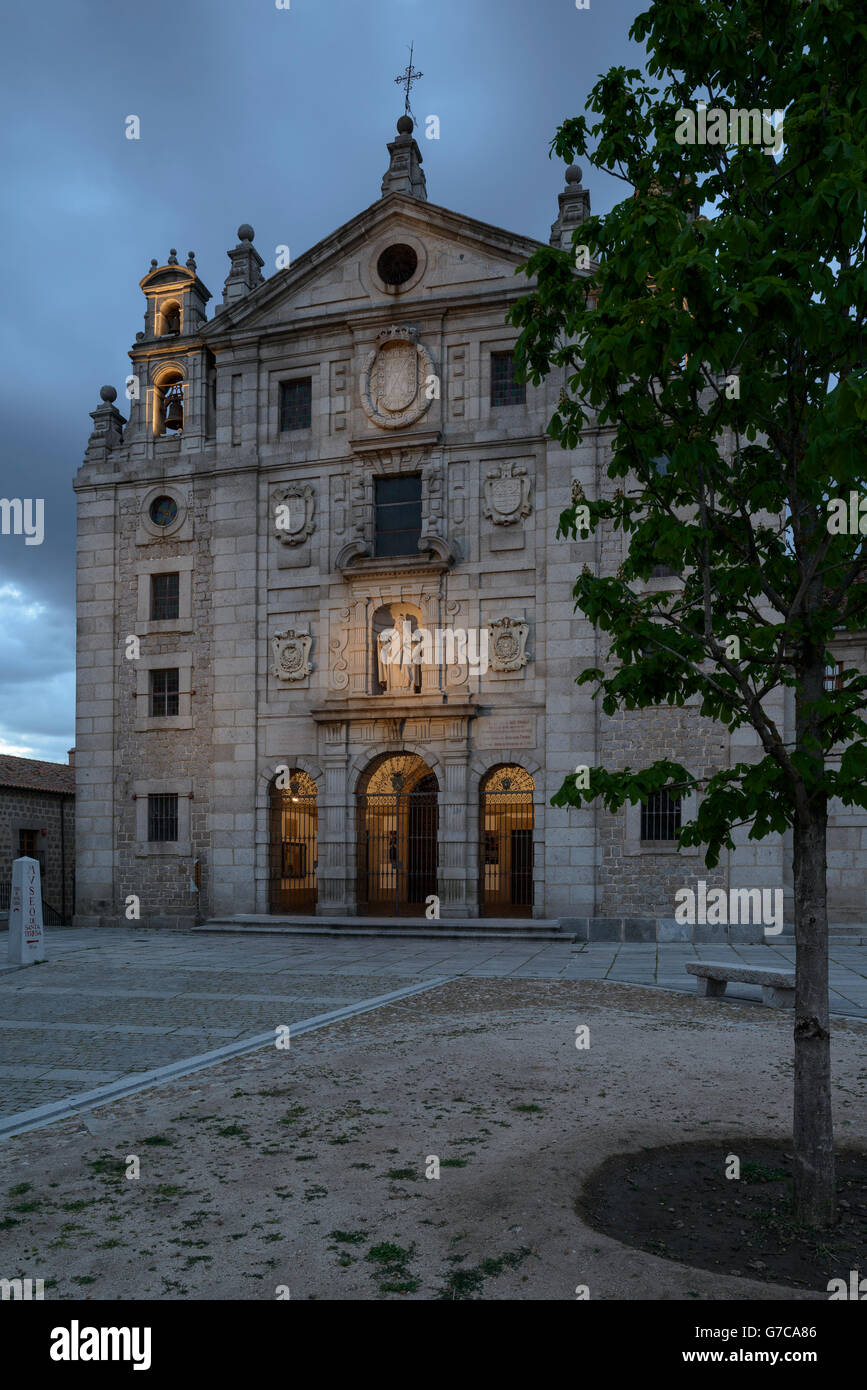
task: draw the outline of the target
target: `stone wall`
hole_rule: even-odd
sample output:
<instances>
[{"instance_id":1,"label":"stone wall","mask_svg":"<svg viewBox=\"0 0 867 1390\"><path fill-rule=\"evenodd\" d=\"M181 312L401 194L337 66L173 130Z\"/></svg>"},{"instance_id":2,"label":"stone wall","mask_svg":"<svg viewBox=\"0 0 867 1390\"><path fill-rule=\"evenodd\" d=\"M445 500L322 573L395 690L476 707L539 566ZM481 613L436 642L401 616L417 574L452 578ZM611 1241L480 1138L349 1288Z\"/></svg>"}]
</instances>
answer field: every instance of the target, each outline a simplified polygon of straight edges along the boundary
<instances>
[{"instance_id":1,"label":"stone wall","mask_svg":"<svg viewBox=\"0 0 867 1390\"><path fill-rule=\"evenodd\" d=\"M184 500L187 513L180 537L152 538L141 530L141 513L148 489L123 486L118 489L117 557L119 579L116 604L117 644L115 710L116 871L113 914L123 921L127 895L139 896L142 924L173 927L192 924L201 916L199 899L207 905L211 885L208 823L211 764L211 713L214 696L214 656L211 614L214 561L212 554L211 487L186 479L180 486L168 486ZM192 558L190 612L159 624L140 621L138 564L154 562L167 573L186 558ZM156 792L163 782L170 791L178 781L189 785L193 797L183 790L189 809L189 833L175 845L150 846L142 837L139 801L145 794L141 783L149 783ZM142 663L172 666L177 657L181 702L188 695L190 714L186 719L147 719L147 680L139 680L138 660L126 657L126 638L139 634ZM189 890L195 859L200 860L200 895ZM187 808L180 805L181 825Z\"/></svg>"},{"instance_id":2,"label":"stone wall","mask_svg":"<svg viewBox=\"0 0 867 1390\"><path fill-rule=\"evenodd\" d=\"M72 916L75 873L75 832L74 801L72 796L0 786L0 882L11 882L13 860L20 857L19 831L24 829L37 831L37 857L44 860L42 887L44 901L61 913L65 911L66 921Z\"/></svg>"},{"instance_id":3,"label":"stone wall","mask_svg":"<svg viewBox=\"0 0 867 1390\"><path fill-rule=\"evenodd\" d=\"M640 844L640 816L624 807L615 815L600 807L597 821L602 856L599 868L599 914L603 916L675 916L675 893L682 888L694 888L699 877L710 887L728 887L728 853L724 853L717 869L707 869L702 854ZM710 721L700 719L693 708L622 711L600 718L600 762L607 770L618 771L628 766L641 769L664 757L681 762L688 770L707 778L727 763L728 734Z\"/></svg>"}]
</instances>

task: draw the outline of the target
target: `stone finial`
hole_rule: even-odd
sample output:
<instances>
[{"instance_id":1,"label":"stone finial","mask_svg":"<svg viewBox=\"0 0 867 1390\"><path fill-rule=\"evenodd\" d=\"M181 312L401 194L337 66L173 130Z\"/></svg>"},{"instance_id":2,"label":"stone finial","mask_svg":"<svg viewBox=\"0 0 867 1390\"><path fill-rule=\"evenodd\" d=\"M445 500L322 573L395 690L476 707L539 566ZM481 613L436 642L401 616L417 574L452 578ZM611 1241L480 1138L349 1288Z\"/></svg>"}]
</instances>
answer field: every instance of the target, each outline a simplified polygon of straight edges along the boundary
<instances>
[{"instance_id":1,"label":"stone finial","mask_svg":"<svg viewBox=\"0 0 867 1390\"><path fill-rule=\"evenodd\" d=\"M572 250L572 231L587 219L590 213L590 195L588 190L581 186L582 170L578 165L572 165L567 168L565 176L566 189L558 195L559 209L558 217L551 227L550 245L561 249Z\"/></svg>"},{"instance_id":2,"label":"stone finial","mask_svg":"<svg viewBox=\"0 0 867 1390\"><path fill-rule=\"evenodd\" d=\"M250 224L243 223L239 227L237 233L239 240L235 248L228 251L231 267L224 285L223 304L228 305L243 297L265 281L261 271L264 261L253 246L254 230Z\"/></svg>"},{"instance_id":3,"label":"stone finial","mask_svg":"<svg viewBox=\"0 0 867 1390\"><path fill-rule=\"evenodd\" d=\"M88 445L87 456L92 459L95 454L103 455L123 442L123 427L127 422L115 405L118 393L112 385L105 385L100 388L100 402L90 414L94 424Z\"/></svg>"},{"instance_id":4,"label":"stone finial","mask_svg":"<svg viewBox=\"0 0 867 1390\"><path fill-rule=\"evenodd\" d=\"M383 196L393 192L403 193L427 201L426 179L421 166L423 161L419 147L413 136L414 125L410 116L405 114L400 117L397 123L398 137L389 143L390 165L382 181L381 191Z\"/></svg>"},{"instance_id":5,"label":"stone finial","mask_svg":"<svg viewBox=\"0 0 867 1390\"><path fill-rule=\"evenodd\" d=\"M167 264L172 265L178 265L177 252L175 248L170 248L170 250Z\"/></svg>"},{"instance_id":6,"label":"stone finial","mask_svg":"<svg viewBox=\"0 0 867 1390\"><path fill-rule=\"evenodd\" d=\"M193 251L189 251L187 260L185 264L187 268L194 272L197 270L195 256Z\"/></svg>"}]
</instances>

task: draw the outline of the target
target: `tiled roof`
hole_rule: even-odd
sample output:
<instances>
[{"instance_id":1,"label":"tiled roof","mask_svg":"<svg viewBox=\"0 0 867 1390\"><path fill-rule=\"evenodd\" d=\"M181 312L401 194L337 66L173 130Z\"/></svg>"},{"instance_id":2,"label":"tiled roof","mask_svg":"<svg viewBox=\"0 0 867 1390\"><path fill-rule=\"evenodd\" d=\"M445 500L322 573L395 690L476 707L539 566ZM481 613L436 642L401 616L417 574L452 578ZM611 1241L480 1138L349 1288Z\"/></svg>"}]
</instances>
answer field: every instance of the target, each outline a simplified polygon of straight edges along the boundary
<instances>
[{"instance_id":1,"label":"tiled roof","mask_svg":"<svg viewBox=\"0 0 867 1390\"><path fill-rule=\"evenodd\" d=\"M68 765L0 754L0 787L14 787L43 792L74 794L75 786L75 775L74 768Z\"/></svg>"}]
</instances>

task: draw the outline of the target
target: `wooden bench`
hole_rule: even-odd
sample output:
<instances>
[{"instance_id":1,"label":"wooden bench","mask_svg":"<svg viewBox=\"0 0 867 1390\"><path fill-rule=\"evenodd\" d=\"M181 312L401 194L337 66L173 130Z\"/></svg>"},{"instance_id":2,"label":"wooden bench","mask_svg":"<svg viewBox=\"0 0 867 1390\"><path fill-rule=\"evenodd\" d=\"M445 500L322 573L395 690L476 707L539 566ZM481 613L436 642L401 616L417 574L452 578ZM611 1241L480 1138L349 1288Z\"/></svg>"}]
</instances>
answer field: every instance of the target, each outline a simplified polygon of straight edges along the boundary
<instances>
[{"instance_id":1,"label":"wooden bench","mask_svg":"<svg viewBox=\"0 0 867 1390\"><path fill-rule=\"evenodd\" d=\"M728 982L733 981L762 985L762 1003L777 1008L793 1008L795 1003L795 971L771 967L751 966L709 961L686 962L686 972L696 976L699 992L709 997L720 997L725 993Z\"/></svg>"}]
</instances>

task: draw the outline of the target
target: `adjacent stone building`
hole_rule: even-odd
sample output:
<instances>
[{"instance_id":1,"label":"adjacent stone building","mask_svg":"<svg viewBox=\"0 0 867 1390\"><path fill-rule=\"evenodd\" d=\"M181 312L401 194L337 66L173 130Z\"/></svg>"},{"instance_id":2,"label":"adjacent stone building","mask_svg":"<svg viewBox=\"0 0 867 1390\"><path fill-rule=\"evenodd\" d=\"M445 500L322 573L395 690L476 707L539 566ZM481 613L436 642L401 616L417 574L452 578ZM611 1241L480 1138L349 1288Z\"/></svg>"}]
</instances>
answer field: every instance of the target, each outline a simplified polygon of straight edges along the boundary
<instances>
[{"instance_id":1,"label":"adjacent stone building","mask_svg":"<svg viewBox=\"0 0 867 1390\"><path fill-rule=\"evenodd\" d=\"M557 918L583 936L674 936L674 892L699 877L716 886L789 887L783 843L747 844L710 875L697 855L676 855L673 836L690 809L659 800L612 817L598 808L554 810L549 799L577 764L639 762L664 753L711 769L756 750L748 733L730 748L728 735L687 709L605 717L575 675L600 661L599 637L573 606L571 587L582 564L617 570L621 538L602 534L579 544L555 539L575 479L589 496L606 487L607 438L599 429L569 454L545 435L564 380L556 373L539 389L514 380L508 308L529 284L514 272L540 244L430 203L411 118L401 117L379 199L287 267L265 277L251 226L241 225L220 302L213 313L193 255L153 264L141 281L146 319L131 351L128 421L104 386L83 466L78 474L77 921L174 925L239 914L403 917L438 911L443 918ZM590 207L579 169L569 169L550 241L567 249ZM861 894L840 882L836 916L862 918Z\"/></svg>"},{"instance_id":2,"label":"adjacent stone building","mask_svg":"<svg viewBox=\"0 0 867 1390\"><path fill-rule=\"evenodd\" d=\"M13 860L26 855L39 861L46 923L70 922L74 908L75 876L74 756L70 750L68 765L0 754L0 919L7 921Z\"/></svg>"}]
</instances>

